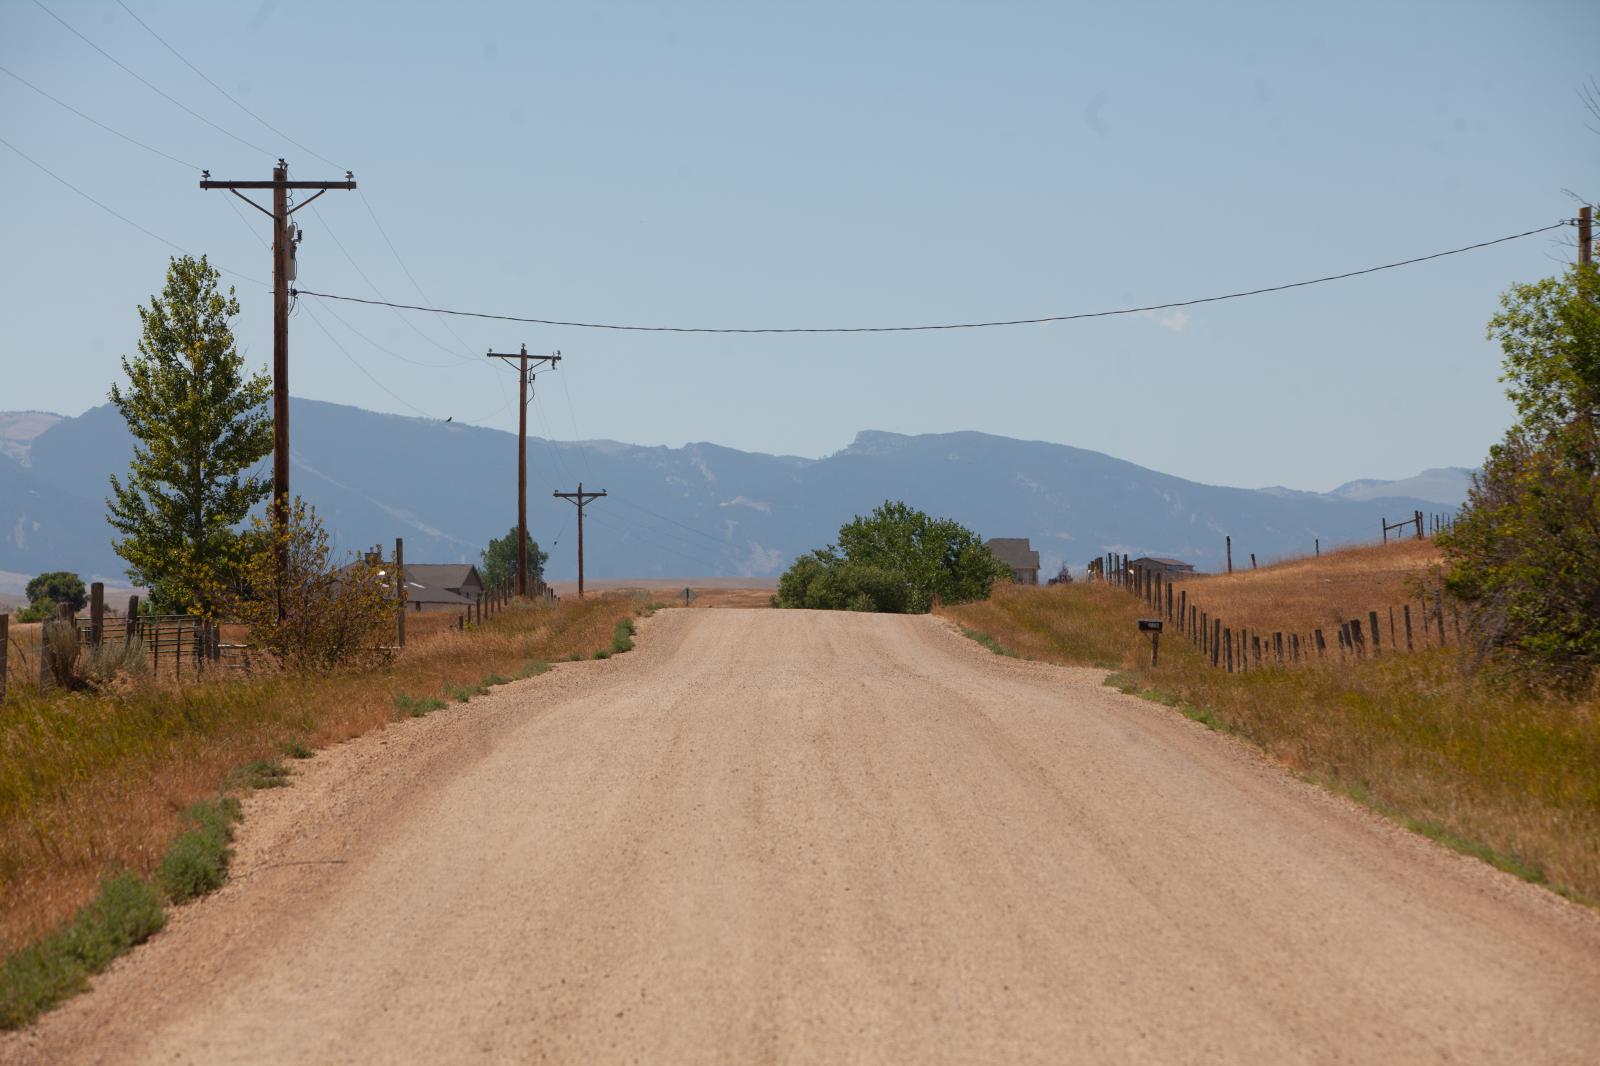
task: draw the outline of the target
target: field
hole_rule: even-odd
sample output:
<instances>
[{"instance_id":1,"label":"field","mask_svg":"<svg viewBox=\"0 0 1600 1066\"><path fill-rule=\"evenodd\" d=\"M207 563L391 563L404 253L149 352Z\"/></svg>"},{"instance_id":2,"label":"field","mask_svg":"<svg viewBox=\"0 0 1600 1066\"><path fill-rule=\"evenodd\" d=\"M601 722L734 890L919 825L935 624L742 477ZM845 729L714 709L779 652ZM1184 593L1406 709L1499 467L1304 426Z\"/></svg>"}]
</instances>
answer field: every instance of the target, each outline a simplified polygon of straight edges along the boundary
<instances>
[{"instance_id":1,"label":"field","mask_svg":"<svg viewBox=\"0 0 1600 1066\"><path fill-rule=\"evenodd\" d=\"M1403 542L1398 545L1353 549L1224 576L1198 577L1177 585L1213 617L1254 632L1306 632L1379 611L1385 652L1360 658L1340 654L1331 631L1327 658L1233 674L1217 669L1182 635L1167 629L1158 666L1150 667L1150 641L1136 631L1136 618L1152 613L1136 595L1101 584L1042 588L1002 587L990 601L942 609L942 613L996 650L1028 658L1113 669L1111 683L1178 707L1192 717L1249 739L1294 771L1347 794L1426 834L1576 898L1600 901L1600 700L1574 700L1513 689L1467 670L1447 624L1445 647L1415 631L1416 652L1396 654L1388 629L1389 607L1418 606L1417 588L1430 582L1436 555L1428 542Z\"/></svg>"},{"instance_id":2,"label":"field","mask_svg":"<svg viewBox=\"0 0 1600 1066\"><path fill-rule=\"evenodd\" d=\"M30 685L14 685L0 715L0 956L30 942L60 923L91 897L105 873L123 867L148 876L181 827L181 811L229 790L273 781L279 760L335 743L530 672L560 660L611 652L620 624L646 605L640 597L609 593L547 607L511 608L467 632L453 632L454 617L440 613L408 616L408 645L396 663L375 673L316 676L269 675L176 684L165 680L130 683L109 694L40 694Z\"/></svg>"}]
</instances>

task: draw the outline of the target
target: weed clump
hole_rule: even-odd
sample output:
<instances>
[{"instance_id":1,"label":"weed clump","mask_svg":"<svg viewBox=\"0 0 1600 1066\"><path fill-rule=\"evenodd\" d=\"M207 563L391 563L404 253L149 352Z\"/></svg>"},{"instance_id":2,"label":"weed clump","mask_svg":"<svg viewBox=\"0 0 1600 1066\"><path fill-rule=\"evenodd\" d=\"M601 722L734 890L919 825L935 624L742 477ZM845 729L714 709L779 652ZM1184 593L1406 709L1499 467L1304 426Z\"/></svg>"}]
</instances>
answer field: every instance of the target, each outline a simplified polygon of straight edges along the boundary
<instances>
[{"instance_id":1,"label":"weed clump","mask_svg":"<svg viewBox=\"0 0 1600 1066\"><path fill-rule=\"evenodd\" d=\"M187 809L184 817L190 828L177 837L156 872L157 880L168 899L176 905L218 889L225 879L231 852L230 846L233 836L233 823L241 816L238 801L230 797L219 801L198 803Z\"/></svg>"},{"instance_id":2,"label":"weed clump","mask_svg":"<svg viewBox=\"0 0 1600 1066\"><path fill-rule=\"evenodd\" d=\"M394 704L398 710L410 717L421 717L432 711L444 708L446 704L443 700L430 696L414 697L404 693L396 693L394 697Z\"/></svg>"},{"instance_id":3,"label":"weed clump","mask_svg":"<svg viewBox=\"0 0 1600 1066\"><path fill-rule=\"evenodd\" d=\"M238 769L229 777L228 784L230 788L242 790L268 789L272 788L285 787L289 784L289 770L280 762L268 760L255 760Z\"/></svg>"},{"instance_id":4,"label":"weed clump","mask_svg":"<svg viewBox=\"0 0 1600 1066\"><path fill-rule=\"evenodd\" d=\"M964 635L985 647L995 654L1016 658L1016 653L1009 650L999 643L992 635L974 630L970 628L963 626L961 630Z\"/></svg>"},{"instance_id":5,"label":"weed clump","mask_svg":"<svg viewBox=\"0 0 1600 1066\"><path fill-rule=\"evenodd\" d=\"M0 1029L17 1029L29 1023L40 1013L87 986L87 978L103 969L112 959L158 932L166 924L161 902L154 889L129 871L122 871L105 878L96 897L76 913L76 917L54 933L8 957L0 967Z\"/></svg>"},{"instance_id":6,"label":"weed clump","mask_svg":"<svg viewBox=\"0 0 1600 1066\"><path fill-rule=\"evenodd\" d=\"M611 648L612 653L622 653L633 650L634 646L632 638L636 631L635 625L632 619L624 618L617 623Z\"/></svg>"}]
</instances>

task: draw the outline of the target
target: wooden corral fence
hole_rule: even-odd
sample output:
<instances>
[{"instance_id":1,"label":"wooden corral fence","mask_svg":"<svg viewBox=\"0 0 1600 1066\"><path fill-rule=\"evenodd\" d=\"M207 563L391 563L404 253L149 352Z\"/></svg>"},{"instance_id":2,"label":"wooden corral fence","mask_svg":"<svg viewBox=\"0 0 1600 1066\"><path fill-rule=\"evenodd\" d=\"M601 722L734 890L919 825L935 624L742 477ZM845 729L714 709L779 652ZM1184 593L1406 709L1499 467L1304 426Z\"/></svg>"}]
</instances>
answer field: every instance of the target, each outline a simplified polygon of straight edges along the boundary
<instances>
[{"instance_id":1,"label":"wooden corral fence","mask_svg":"<svg viewBox=\"0 0 1600 1066\"><path fill-rule=\"evenodd\" d=\"M120 657L123 663L142 662L154 676L181 679L224 674L248 674L261 657L260 650L247 642L228 638L240 628L226 622L186 615L155 615L141 612L139 595L130 596L122 614L106 608L103 582L92 583L86 617L64 604L58 606L58 615L41 626L13 626L9 614L0 613L0 702L5 698L8 681L36 677L41 688L53 685L56 674L51 661L51 634L66 626L75 634L80 656ZM511 586L505 583L488 589L457 618L454 629L465 630L468 624L480 624L517 601ZM404 593L403 540L396 538L394 576L396 595L394 646L405 646L407 600ZM534 580L527 602L554 607L561 599L543 580Z\"/></svg>"}]
</instances>

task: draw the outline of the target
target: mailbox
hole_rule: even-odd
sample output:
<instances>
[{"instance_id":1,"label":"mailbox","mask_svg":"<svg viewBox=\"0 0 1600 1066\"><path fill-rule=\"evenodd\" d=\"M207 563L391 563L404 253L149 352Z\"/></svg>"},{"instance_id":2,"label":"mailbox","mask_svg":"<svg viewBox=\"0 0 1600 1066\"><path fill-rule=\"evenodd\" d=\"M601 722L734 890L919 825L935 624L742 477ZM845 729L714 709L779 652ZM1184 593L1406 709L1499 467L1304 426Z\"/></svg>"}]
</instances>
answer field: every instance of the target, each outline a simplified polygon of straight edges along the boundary
<instances>
[{"instance_id":1,"label":"mailbox","mask_svg":"<svg viewBox=\"0 0 1600 1066\"><path fill-rule=\"evenodd\" d=\"M1163 622L1159 619L1138 619L1138 627L1140 632L1160 633L1163 628Z\"/></svg>"}]
</instances>

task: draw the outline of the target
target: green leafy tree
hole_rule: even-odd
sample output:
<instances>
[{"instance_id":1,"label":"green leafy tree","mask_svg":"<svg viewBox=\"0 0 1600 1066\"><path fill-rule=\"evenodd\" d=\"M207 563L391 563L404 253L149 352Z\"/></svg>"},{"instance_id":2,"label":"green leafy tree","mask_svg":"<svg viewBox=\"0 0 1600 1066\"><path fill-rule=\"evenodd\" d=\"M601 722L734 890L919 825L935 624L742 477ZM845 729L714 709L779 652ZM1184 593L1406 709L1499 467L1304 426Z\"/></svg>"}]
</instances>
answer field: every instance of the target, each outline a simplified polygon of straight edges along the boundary
<instances>
[{"instance_id":1,"label":"green leafy tree","mask_svg":"<svg viewBox=\"0 0 1600 1066\"><path fill-rule=\"evenodd\" d=\"M1505 352L1503 380L1518 412L1518 420L1489 455L1453 530L1439 538L1446 557L1446 587L1467 605L1469 627L1478 655L1534 679L1572 688L1587 684L1600 668L1600 390L1600 272L1590 265L1529 285L1518 285L1502 297L1502 310L1490 321L1489 334Z\"/></svg>"},{"instance_id":2,"label":"green leafy tree","mask_svg":"<svg viewBox=\"0 0 1600 1066\"><path fill-rule=\"evenodd\" d=\"M265 372L246 377L230 324L240 309L231 287L225 296L218 288L219 274L205 259L185 256L171 259L163 292L138 310L143 326L138 356L121 360L128 385L113 384L109 397L127 422L136 443L126 482L112 476L108 520L122 536L113 543L134 581L149 587L152 604L161 610L213 611L209 591L225 584L241 562L238 527L268 492L267 481L248 472L273 450L272 425L266 407L272 384Z\"/></svg>"},{"instance_id":3,"label":"green leafy tree","mask_svg":"<svg viewBox=\"0 0 1600 1066\"><path fill-rule=\"evenodd\" d=\"M994 582L1009 579L1011 571L984 546L977 534L951 519L936 519L901 502L886 502L867 517L858 516L840 529L838 544L799 557L780 579L775 604L782 607L925 614L935 602L956 603L986 598Z\"/></svg>"},{"instance_id":4,"label":"green leafy tree","mask_svg":"<svg viewBox=\"0 0 1600 1066\"><path fill-rule=\"evenodd\" d=\"M74 611L81 611L88 603L87 587L76 573L63 571L41 573L27 583L25 591L31 605L44 607L53 614L56 604L69 603Z\"/></svg>"},{"instance_id":5,"label":"green leafy tree","mask_svg":"<svg viewBox=\"0 0 1600 1066\"><path fill-rule=\"evenodd\" d=\"M487 588L514 586L517 567L516 543L518 530L514 525L504 537L491 539L487 548L480 556L482 563L481 576ZM542 551L530 535L527 539L527 564L529 581L542 580L545 563L548 559L548 553Z\"/></svg>"}]
</instances>

